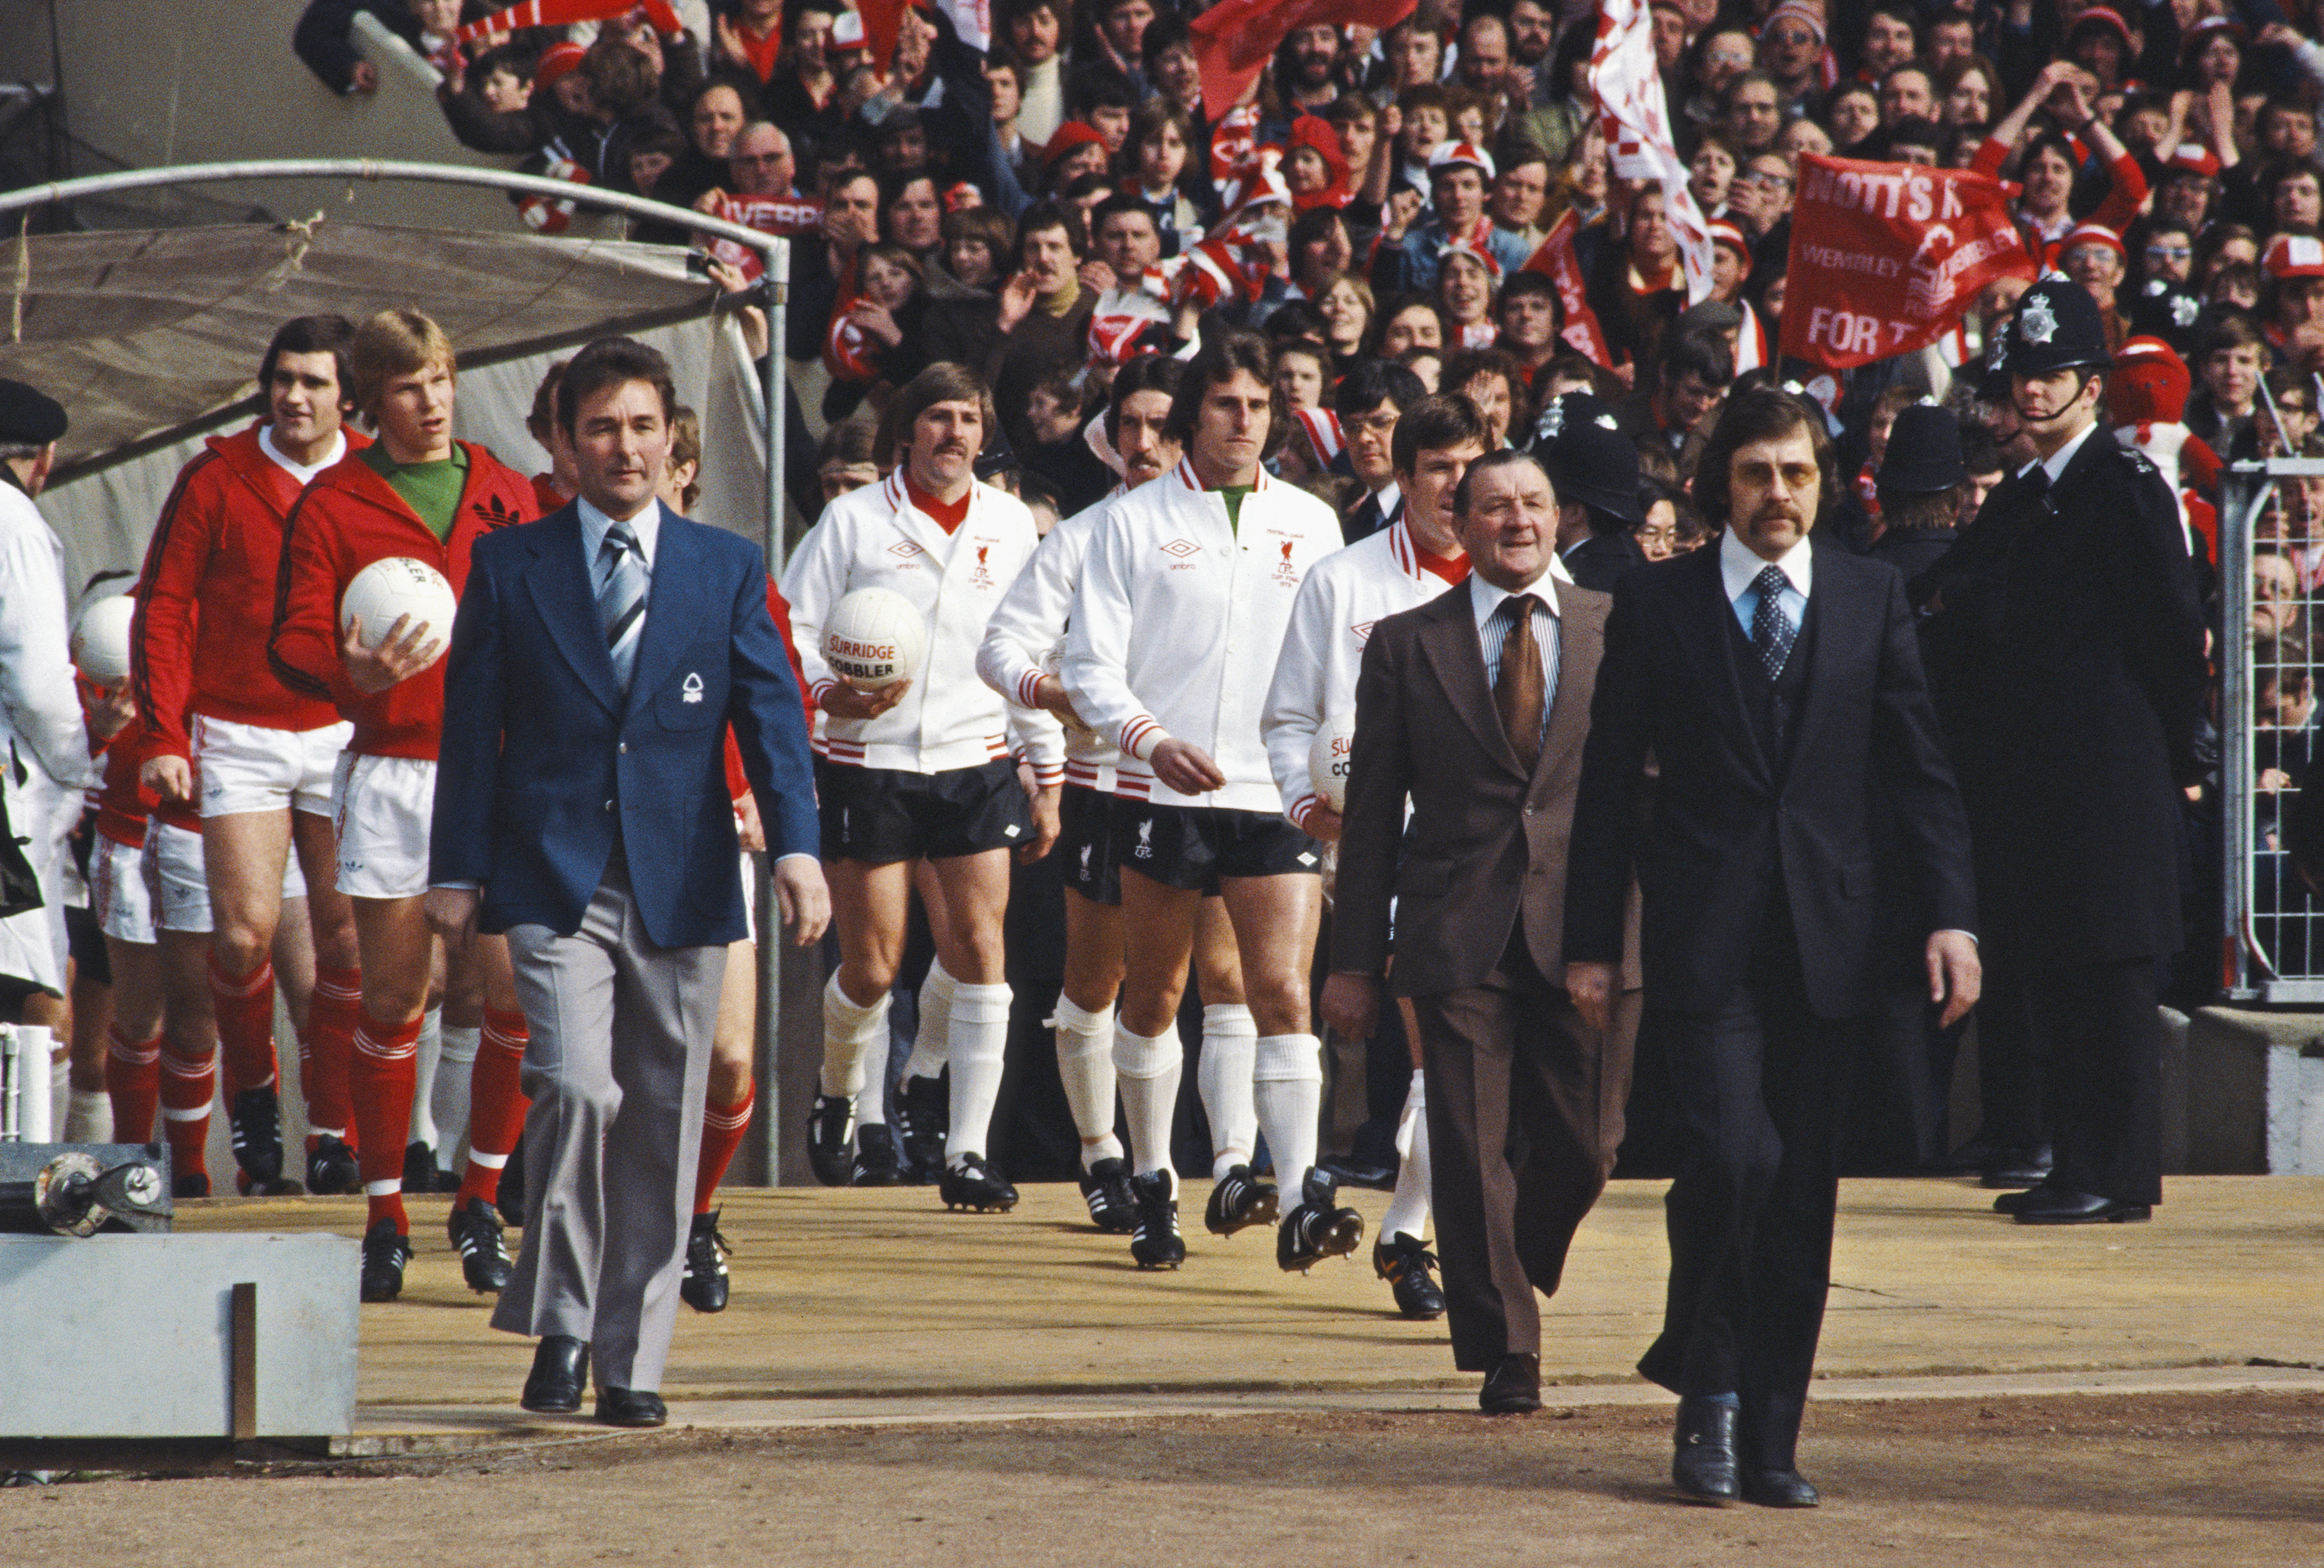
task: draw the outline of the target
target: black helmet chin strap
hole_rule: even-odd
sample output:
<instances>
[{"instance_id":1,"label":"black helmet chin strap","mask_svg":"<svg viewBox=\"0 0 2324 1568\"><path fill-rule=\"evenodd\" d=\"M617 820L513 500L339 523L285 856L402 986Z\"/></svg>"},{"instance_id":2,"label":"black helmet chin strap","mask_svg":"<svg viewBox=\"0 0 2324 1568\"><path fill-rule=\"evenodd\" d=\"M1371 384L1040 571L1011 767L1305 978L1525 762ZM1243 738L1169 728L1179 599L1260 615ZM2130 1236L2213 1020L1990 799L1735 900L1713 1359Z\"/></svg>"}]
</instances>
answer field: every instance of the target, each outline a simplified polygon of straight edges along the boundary
<instances>
[{"instance_id":1,"label":"black helmet chin strap","mask_svg":"<svg viewBox=\"0 0 2324 1568\"><path fill-rule=\"evenodd\" d=\"M2028 413L2024 407L2014 386L2010 399L2011 406L2024 424L2045 423L2061 417L2079 401L2098 372L2095 367L2085 365L2072 366L2079 379L2076 392L2067 404L2047 415L2037 416Z\"/></svg>"}]
</instances>

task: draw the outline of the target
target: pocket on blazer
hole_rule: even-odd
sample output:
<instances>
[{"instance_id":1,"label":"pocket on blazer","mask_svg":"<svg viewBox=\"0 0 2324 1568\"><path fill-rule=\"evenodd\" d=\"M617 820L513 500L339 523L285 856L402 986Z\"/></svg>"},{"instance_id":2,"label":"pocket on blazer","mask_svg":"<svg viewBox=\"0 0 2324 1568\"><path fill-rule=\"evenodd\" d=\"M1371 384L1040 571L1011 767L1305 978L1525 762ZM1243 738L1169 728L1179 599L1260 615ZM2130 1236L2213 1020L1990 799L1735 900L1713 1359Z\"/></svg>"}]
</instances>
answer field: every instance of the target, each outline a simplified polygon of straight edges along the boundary
<instances>
[{"instance_id":1,"label":"pocket on blazer","mask_svg":"<svg viewBox=\"0 0 2324 1568\"><path fill-rule=\"evenodd\" d=\"M655 695L652 706L657 722L664 730L686 731L706 728L724 719L727 702L726 648L722 644L713 644L693 650Z\"/></svg>"}]
</instances>

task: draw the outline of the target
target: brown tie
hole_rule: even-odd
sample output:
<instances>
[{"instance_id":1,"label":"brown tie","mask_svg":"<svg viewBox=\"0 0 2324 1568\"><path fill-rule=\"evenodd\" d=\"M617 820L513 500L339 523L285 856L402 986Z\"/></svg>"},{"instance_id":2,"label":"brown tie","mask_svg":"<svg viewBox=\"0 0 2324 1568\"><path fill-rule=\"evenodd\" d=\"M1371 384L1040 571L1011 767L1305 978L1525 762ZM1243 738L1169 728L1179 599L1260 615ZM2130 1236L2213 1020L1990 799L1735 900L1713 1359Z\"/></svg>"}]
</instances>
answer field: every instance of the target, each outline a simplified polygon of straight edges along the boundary
<instances>
[{"instance_id":1,"label":"brown tie","mask_svg":"<svg viewBox=\"0 0 2324 1568\"><path fill-rule=\"evenodd\" d=\"M1495 706L1508 738L1525 772L1530 777L1539 759L1545 698L1545 677L1534 629L1535 596L1528 594L1510 596L1503 606L1515 620L1503 644L1495 687Z\"/></svg>"}]
</instances>

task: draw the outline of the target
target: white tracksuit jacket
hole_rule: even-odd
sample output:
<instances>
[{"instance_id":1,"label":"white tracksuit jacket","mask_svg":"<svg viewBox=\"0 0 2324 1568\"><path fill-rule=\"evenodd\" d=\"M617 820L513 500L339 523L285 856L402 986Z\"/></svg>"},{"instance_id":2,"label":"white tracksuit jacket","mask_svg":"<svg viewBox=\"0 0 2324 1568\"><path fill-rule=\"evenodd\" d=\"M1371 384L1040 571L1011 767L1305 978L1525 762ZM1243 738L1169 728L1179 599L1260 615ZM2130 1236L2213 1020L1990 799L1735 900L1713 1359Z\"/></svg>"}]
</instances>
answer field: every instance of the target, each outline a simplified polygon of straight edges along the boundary
<instances>
[{"instance_id":1,"label":"white tracksuit jacket","mask_svg":"<svg viewBox=\"0 0 2324 1568\"><path fill-rule=\"evenodd\" d=\"M39 879L46 906L0 921L0 973L28 980L61 995L65 989L62 911L64 842L80 816L84 790L98 780L99 770L88 754L86 728L70 662L70 630L61 543L30 496L14 484L0 484L0 795L5 797L8 826Z\"/></svg>"},{"instance_id":2,"label":"white tracksuit jacket","mask_svg":"<svg viewBox=\"0 0 2324 1568\"><path fill-rule=\"evenodd\" d=\"M1107 507L1074 600L1061 676L1076 708L1090 725L1121 746L1116 793L1160 804L1277 813L1283 808L1259 726L1267 687L1301 581L1313 565L1342 546L1339 521L1325 503L1263 473L1240 506L1239 526L1230 526L1222 497L1202 489L1189 461ZM1224 788L1196 797L1183 796L1155 779L1148 759L1163 738L1183 739L1204 750L1227 777Z\"/></svg>"},{"instance_id":3,"label":"white tracksuit jacket","mask_svg":"<svg viewBox=\"0 0 2324 1568\"><path fill-rule=\"evenodd\" d=\"M1074 595L1102 515L1115 500L1130 492L1119 484L1103 501L1056 523L1042 541L992 616L977 653L977 672L990 687L1017 704L1030 709L1040 678L1057 673L1057 654L1067 630ZM1064 782L1109 794L1114 789L1119 750L1108 737L1078 726L1062 725L1065 749Z\"/></svg>"},{"instance_id":4,"label":"white tracksuit jacket","mask_svg":"<svg viewBox=\"0 0 2324 1568\"><path fill-rule=\"evenodd\" d=\"M897 706L869 721L825 714L824 751L832 762L928 774L979 766L1010 754L1012 734L1028 761L1054 779L1063 770L1063 735L1054 717L1009 703L977 678L974 659L991 615L1039 542L1035 522L1023 503L995 487L975 484L966 516L953 534L909 503L900 470L878 485L862 487L833 501L801 543L782 581L797 646L811 691L819 699L837 682L823 656L824 625L833 607L851 591L874 586L896 591L922 611L927 635L925 667Z\"/></svg>"}]
</instances>

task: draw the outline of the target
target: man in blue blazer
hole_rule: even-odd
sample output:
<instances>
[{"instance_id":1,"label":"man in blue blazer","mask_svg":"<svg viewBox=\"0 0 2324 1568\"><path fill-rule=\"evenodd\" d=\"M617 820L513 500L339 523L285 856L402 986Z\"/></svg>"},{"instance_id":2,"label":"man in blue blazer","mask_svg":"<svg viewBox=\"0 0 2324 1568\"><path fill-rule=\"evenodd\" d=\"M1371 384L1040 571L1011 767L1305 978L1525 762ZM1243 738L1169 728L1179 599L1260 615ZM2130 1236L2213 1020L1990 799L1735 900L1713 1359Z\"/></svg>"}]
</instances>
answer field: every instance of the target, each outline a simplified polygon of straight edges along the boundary
<instances>
[{"instance_id":1,"label":"man in blue blazer","mask_svg":"<svg viewBox=\"0 0 2324 1568\"><path fill-rule=\"evenodd\" d=\"M766 562L748 541L665 512L654 496L667 461L674 391L663 356L628 338L594 342L573 359L558 392L558 416L576 457L581 496L548 518L480 540L452 633L432 838L428 918L449 943L505 930L530 1026L524 1242L493 1326L541 1338L522 1401L530 1411L576 1412L595 1360L599 1422L648 1427L667 1419L658 1387L674 1325L714 1027L728 945L745 934L736 836L723 762L731 724L765 825L782 922L800 945L817 940L828 921L808 746L796 681L767 605Z\"/></svg>"}]
</instances>

